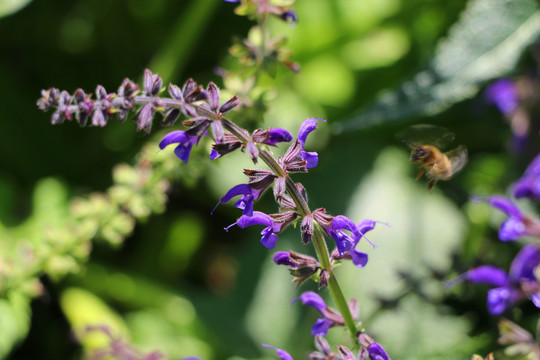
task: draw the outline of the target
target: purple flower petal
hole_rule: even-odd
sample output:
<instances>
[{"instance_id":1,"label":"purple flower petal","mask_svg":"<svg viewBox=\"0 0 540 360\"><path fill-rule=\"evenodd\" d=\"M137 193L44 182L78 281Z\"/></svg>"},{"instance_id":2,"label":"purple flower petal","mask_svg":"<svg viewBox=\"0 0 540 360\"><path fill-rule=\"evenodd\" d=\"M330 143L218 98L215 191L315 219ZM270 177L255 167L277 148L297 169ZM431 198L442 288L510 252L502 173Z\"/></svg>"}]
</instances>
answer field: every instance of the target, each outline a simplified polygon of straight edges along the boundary
<instances>
[{"instance_id":1,"label":"purple flower petal","mask_svg":"<svg viewBox=\"0 0 540 360\"><path fill-rule=\"evenodd\" d=\"M290 21L291 23L291 25L296 25L298 21L298 17L296 13L294 11L288 10L281 14L280 18L285 21Z\"/></svg>"},{"instance_id":2,"label":"purple flower petal","mask_svg":"<svg viewBox=\"0 0 540 360\"><path fill-rule=\"evenodd\" d=\"M352 249L357 241L361 236L353 221L346 217L342 215L338 215L332 219L331 225L325 229L330 236L335 240L340 255ZM343 230L349 231L354 234L354 238L350 236L343 232Z\"/></svg>"},{"instance_id":3,"label":"purple flower petal","mask_svg":"<svg viewBox=\"0 0 540 360\"><path fill-rule=\"evenodd\" d=\"M241 195L244 195L235 203L235 207L243 210L243 215L251 216L253 213L253 201L257 199L260 195L262 191L255 190L251 188L248 184L240 184L230 189L221 199L211 213L213 213L217 207L221 203L226 203L234 197Z\"/></svg>"},{"instance_id":4,"label":"purple flower petal","mask_svg":"<svg viewBox=\"0 0 540 360\"><path fill-rule=\"evenodd\" d=\"M361 268L363 267L367 264L368 260L368 256L367 254L362 252L355 249L349 254L351 254L352 260L355 266Z\"/></svg>"},{"instance_id":5,"label":"purple flower petal","mask_svg":"<svg viewBox=\"0 0 540 360\"><path fill-rule=\"evenodd\" d=\"M522 217L522 213L520 209L509 199L503 196L498 195L488 196L488 204L502 211L509 216Z\"/></svg>"},{"instance_id":6,"label":"purple flower petal","mask_svg":"<svg viewBox=\"0 0 540 360\"><path fill-rule=\"evenodd\" d=\"M498 288L492 289L488 291L487 302L487 306L488 310L491 315L499 315L505 311L507 307L511 304L512 300L511 290L505 287Z\"/></svg>"},{"instance_id":7,"label":"purple flower petal","mask_svg":"<svg viewBox=\"0 0 540 360\"><path fill-rule=\"evenodd\" d=\"M265 142L265 144L273 146L280 142L290 142L293 138L291 134L286 130L279 128L271 128L268 132L268 138Z\"/></svg>"},{"instance_id":8,"label":"purple flower petal","mask_svg":"<svg viewBox=\"0 0 540 360\"><path fill-rule=\"evenodd\" d=\"M368 353L371 360L391 360L384 349L381 345L375 342L373 342L368 345Z\"/></svg>"},{"instance_id":9,"label":"purple flower petal","mask_svg":"<svg viewBox=\"0 0 540 360\"><path fill-rule=\"evenodd\" d=\"M306 168L315 168L318 164L318 153L316 152L311 152L301 151L300 156L303 160L307 161Z\"/></svg>"},{"instance_id":10,"label":"purple flower petal","mask_svg":"<svg viewBox=\"0 0 540 360\"><path fill-rule=\"evenodd\" d=\"M313 336L323 336L327 334L329 329L333 322L325 318L319 318L314 324L312 327L311 334Z\"/></svg>"},{"instance_id":11,"label":"purple flower petal","mask_svg":"<svg viewBox=\"0 0 540 360\"><path fill-rule=\"evenodd\" d=\"M540 251L538 247L534 244L530 244L523 247L513 260L509 272L509 277L511 282L517 284L523 279L534 281L537 281L534 272L535 268L540 264Z\"/></svg>"},{"instance_id":12,"label":"purple flower petal","mask_svg":"<svg viewBox=\"0 0 540 360\"><path fill-rule=\"evenodd\" d=\"M312 306L318 310L322 315L324 311L327 307L327 306L324 300L319 295L314 292L310 291L306 292L304 292L300 297L293 299L293 303L298 300L301 300L303 304L308 306Z\"/></svg>"},{"instance_id":13,"label":"purple flower petal","mask_svg":"<svg viewBox=\"0 0 540 360\"><path fill-rule=\"evenodd\" d=\"M513 194L515 198L519 198L528 197L536 200L540 198L540 176L530 176L528 177L524 177L516 181L513 185Z\"/></svg>"},{"instance_id":14,"label":"purple flower petal","mask_svg":"<svg viewBox=\"0 0 540 360\"><path fill-rule=\"evenodd\" d=\"M287 352L284 350L271 346L266 344L262 344L262 346L267 348L274 349L277 353L278 357L283 360L293 360L292 356ZM235 2L233 1L232 1L224 0L230 2Z\"/></svg>"},{"instance_id":15,"label":"purple flower petal","mask_svg":"<svg viewBox=\"0 0 540 360\"><path fill-rule=\"evenodd\" d=\"M265 228L261 234L262 235L263 235L261 239L261 244L268 249L273 249L277 243L278 237L275 233L273 233L271 228Z\"/></svg>"},{"instance_id":16,"label":"purple flower petal","mask_svg":"<svg viewBox=\"0 0 540 360\"><path fill-rule=\"evenodd\" d=\"M476 268L470 270L461 276L465 278L474 283L482 283L491 285L497 287L502 287L507 285L508 281L507 275L505 271L496 267L485 265L487 266L480 266Z\"/></svg>"},{"instance_id":17,"label":"purple flower petal","mask_svg":"<svg viewBox=\"0 0 540 360\"><path fill-rule=\"evenodd\" d=\"M485 93L486 100L496 105L500 112L506 115L511 115L515 111L518 106L519 102L517 87L513 81L509 79L505 78L496 81L489 85Z\"/></svg>"},{"instance_id":18,"label":"purple flower petal","mask_svg":"<svg viewBox=\"0 0 540 360\"><path fill-rule=\"evenodd\" d=\"M273 260L275 264L279 265L283 265L287 266L296 267L296 265L290 261L290 253L285 251L279 251L281 252L276 252L273 257Z\"/></svg>"},{"instance_id":19,"label":"purple flower petal","mask_svg":"<svg viewBox=\"0 0 540 360\"><path fill-rule=\"evenodd\" d=\"M177 130L169 133L165 136L159 144L160 149L163 149L168 146L172 144L178 144L174 151L177 157L181 159L184 163L188 162L189 157L192 146L197 143L197 137L189 136L185 131Z\"/></svg>"},{"instance_id":20,"label":"purple flower petal","mask_svg":"<svg viewBox=\"0 0 540 360\"><path fill-rule=\"evenodd\" d=\"M510 217L502 224L499 230L498 234L501 241L516 241L522 236L526 234L526 226L523 221L519 218L514 217Z\"/></svg>"},{"instance_id":21,"label":"purple flower petal","mask_svg":"<svg viewBox=\"0 0 540 360\"><path fill-rule=\"evenodd\" d=\"M312 131L316 129L317 125L317 121L321 121L325 122L327 121L321 118L314 119L316 118L309 118L304 121L299 130L298 136L297 138L300 143L304 146L307 137Z\"/></svg>"}]
</instances>

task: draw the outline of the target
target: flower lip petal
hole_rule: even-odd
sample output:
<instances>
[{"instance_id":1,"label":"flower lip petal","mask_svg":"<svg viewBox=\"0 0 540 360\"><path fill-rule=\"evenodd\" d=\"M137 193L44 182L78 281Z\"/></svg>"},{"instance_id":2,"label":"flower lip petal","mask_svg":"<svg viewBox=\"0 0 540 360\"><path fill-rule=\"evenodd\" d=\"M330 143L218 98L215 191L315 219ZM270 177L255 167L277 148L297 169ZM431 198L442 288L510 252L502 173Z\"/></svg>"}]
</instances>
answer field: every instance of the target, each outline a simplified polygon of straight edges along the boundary
<instances>
[{"instance_id":1,"label":"flower lip petal","mask_svg":"<svg viewBox=\"0 0 540 360\"><path fill-rule=\"evenodd\" d=\"M516 241L522 236L526 235L526 226L522 220L518 218L514 217L510 217L502 224L499 230L498 234L500 240L505 242L510 241Z\"/></svg>"},{"instance_id":2,"label":"flower lip petal","mask_svg":"<svg viewBox=\"0 0 540 360\"><path fill-rule=\"evenodd\" d=\"M352 260L355 266L361 268L365 266L367 264L368 260L368 254L364 253L355 249L349 254L351 254Z\"/></svg>"},{"instance_id":3,"label":"flower lip petal","mask_svg":"<svg viewBox=\"0 0 540 360\"><path fill-rule=\"evenodd\" d=\"M505 311L508 306L512 303L512 291L504 286L500 288L496 288L488 290L487 302L487 306L488 310L491 315L499 315Z\"/></svg>"},{"instance_id":4,"label":"flower lip petal","mask_svg":"<svg viewBox=\"0 0 540 360\"><path fill-rule=\"evenodd\" d=\"M314 324L312 327L311 334L313 336L323 336L327 334L329 329L332 325L332 321L328 319L324 318L319 318Z\"/></svg>"}]
</instances>

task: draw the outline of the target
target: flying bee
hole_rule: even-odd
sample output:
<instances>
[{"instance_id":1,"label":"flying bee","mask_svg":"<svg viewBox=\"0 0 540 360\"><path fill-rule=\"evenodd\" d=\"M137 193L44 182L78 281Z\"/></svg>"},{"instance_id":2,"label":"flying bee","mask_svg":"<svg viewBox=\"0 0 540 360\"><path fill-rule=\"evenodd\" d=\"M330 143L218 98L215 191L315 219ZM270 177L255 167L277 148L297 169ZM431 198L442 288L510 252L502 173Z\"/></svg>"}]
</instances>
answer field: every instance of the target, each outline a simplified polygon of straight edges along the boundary
<instances>
[{"instance_id":1,"label":"flying bee","mask_svg":"<svg viewBox=\"0 0 540 360\"><path fill-rule=\"evenodd\" d=\"M411 150L411 155L410 159L411 163L417 163L421 165L416 180L418 180L425 173L429 180L428 189L432 190L437 181L442 180L449 180L455 174L463 168L467 162L467 150L465 146L461 145L454 149L446 152L439 150L446 148L454 139L454 134L447 129L432 125L414 125L398 133L397 137L407 145Z\"/></svg>"}]
</instances>

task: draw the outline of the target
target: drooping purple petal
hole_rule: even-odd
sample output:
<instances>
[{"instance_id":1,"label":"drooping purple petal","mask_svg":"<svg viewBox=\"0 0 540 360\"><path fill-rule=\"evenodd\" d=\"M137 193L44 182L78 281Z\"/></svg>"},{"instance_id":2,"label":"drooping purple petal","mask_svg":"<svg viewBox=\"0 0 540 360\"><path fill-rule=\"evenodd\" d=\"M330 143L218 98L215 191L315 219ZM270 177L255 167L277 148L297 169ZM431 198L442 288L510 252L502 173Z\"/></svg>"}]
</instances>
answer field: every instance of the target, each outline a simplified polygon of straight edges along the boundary
<instances>
[{"instance_id":1,"label":"drooping purple petal","mask_svg":"<svg viewBox=\"0 0 540 360\"><path fill-rule=\"evenodd\" d=\"M371 360L391 360L382 346L376 342L373 342L368 345L368 353Z\"/></svg>"},{"instance_id":2,"label":"drooping purple petal","mask_svg":"<svg viewBox=\"0 0 540 360\"><path fill-rule=\"evenodd\" d=\"M325 122L327 121L321 118L309 118L304 121L299 130L298 136L297 139L304 147L306 139L309 134L310 133L317 128L317 121L321 121Z\"/></svg>"},{"instance_id":3,"label":"drooping purple petal","mask_svg":"<svg viewBox=\"0 0 540 360\"><path fill-rule=\"evenodd\" d=\"M262 344L262 346L268 348L272 349L276 351L278 356L281 360L293 360L292 356L286 351L267 344ZM231 2L237 2L235 1L226 0L224 1Z\"/></svg>"},{"instance_id":4,"label":"drooping purple petal","mask_svg":"<svg viewBox=\"0 0 540 360\"><path fill-rule=\"evenodd\" d=\"M491 315L499 315L505 311L508 306L512 303L512 290L508 288L504 287L496 288L488 290L487 301L487 306L488 310Z\"/></svg>"},{"instance_id":5,"label":"drooping purple petal","mask_svg":"<svg viewBox=\"0 0 540 360\"><path fill-rule=\"evenodd\" d=\"M508 277L505 271L496 267L485 265L470 270L461 276L461 277L469 280L474 283L482 283L491 285L497 287L502 287L508 285Z\"/></svg>"},{"instance_id":6,"label":"drooping purple petal","mask_svg":"<svg viewBox=\"0 0 540 360\"><path fill-rule=\"evenodd\" d=\"M352 250L350 254L351 254L352 260L355 266L361 268L365 266L367 264L368 260L368 254L365 253L355 249Z\"/></svg>"},{"instance_id":7,"label":"drooping purple petal","mask_svg":"<svg viewBox=\"0 0 540 360\"><path fill-rule=\"evenodd\" d=\"M261 239L261 244L268 249L273 249L277 243L278 237L275 233L274 234L271 227L269 227L264 229L261 233L261 235L263 235Z\"/></svg>"},{"instance_id":8,"label":"drooping purple petal","mask_svg":"<svg viewBox=\"0 0 540 360\"><path fill-rule=\"evenodd\" d=\"M526 226L521 218L511 217L502 223L498 233L500 241L516 241L521 237L526 234Z\"/></svg>"},{"instance_id":9,"label":"drooping purple petal","mask_svg":"<svg viewBox=\"0 0 540 360\"><path fill-rule=\"evenodd\" d=\"M519 99L517 89L517 87L513 81L507 78L503 78L494 82L486 88L485 96L487 100L497 106L500 112L506 115L511 115L516 109L519 103Z\"/></svg>"},{"instance_id":10,"label":"drooping purple petal","mask_svg":"<svg viewBox=\"0 0 540 360\"><path fill-rule=\"evenodd\" d=\"M311 335L314 336L323 336L327 334L329 329L333 322L328 319L324 318L319 318L314 324L312 327L311 331Z\"/></svg>"},{"instance_id":11,"label":"drooping purple petal","mask_svg":"<svg viewBox=\"0 0 540 360\"><path fill-rule=\"evenodd\" d=\"M316 152L311 152L301 151L300 156L303 160L307 161L306 168L315 168L318 164L318 153Z\"/></svg>"},{"instance_id":12,"label":"drooping purple petal","mask_svg":"<svg viewBox=\"0 0 540 360\"><path fill-rule=\"evenodd\" d=\"M308 306L312 306L316 309L323 315L323 311L327 308L327 306L324 300L319 295L314 292L310 291L307 292L304 292L300 297L293 299L293 303L297 301L298 300L302 301L303 304Z\"/></svg>"}]
</instances>

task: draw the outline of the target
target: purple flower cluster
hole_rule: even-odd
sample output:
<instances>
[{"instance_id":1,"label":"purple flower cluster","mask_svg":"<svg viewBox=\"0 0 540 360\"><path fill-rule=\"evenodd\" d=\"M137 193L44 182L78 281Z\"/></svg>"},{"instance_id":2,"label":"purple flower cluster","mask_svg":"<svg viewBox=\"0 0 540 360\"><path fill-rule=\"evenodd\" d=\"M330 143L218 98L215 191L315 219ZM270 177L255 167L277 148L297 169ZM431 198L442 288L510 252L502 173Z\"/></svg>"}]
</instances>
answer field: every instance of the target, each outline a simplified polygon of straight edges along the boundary
<instances>
[{"instance_id":1,"label":"purple flower cluster","mask_svg":"<svg viewBox=\"0 0 540 360\"><path fill-rule=\"evenodd\" d=\"M509 274L499 268L487 265L478 267L470 270L449 283L453 284L462 280L466 280L476 283L488 284L493 287L488 291L487 302L488 311L493 315L500 315L514 304L523 299L529 298L535 306L540 307L540 280L537 276L536 269L540 269L540 242L525 245L518 253L511 264ZM474 197L472 201L485 201L491 206L505 213L508 217L501 225L498 232L498 236L501 241L516 241L526 236L540 237L540 220L527 215L509 198L498 195L485 197ZM535 200L539 199L537 195L538 177L540 173L540 156L537 156L528 167L522 178L516 181L513 187L513 195L517 198L526 197Z\"/></svg>"},{"instance_id":2,"label":"purple flower cluster","mask_svg":"<svg viewBox=\"0 0 540 360\"><path fill-rule=\"evenodd\" d=\"M528 298L533 302L535 306L540 308L540 285L539 281L535 275L535 270L540 264L540 250L537 244L530 244L523 247L513 260L510 270L508 274L503 270L499 268L491 266L481 266L470 270L460 276L457 280L466 280L476 283L483 283L494 287L488 291L487 302L487 307L490 314L495 315L501 314L518 301Z\"/></svg>"}]
</instances>

